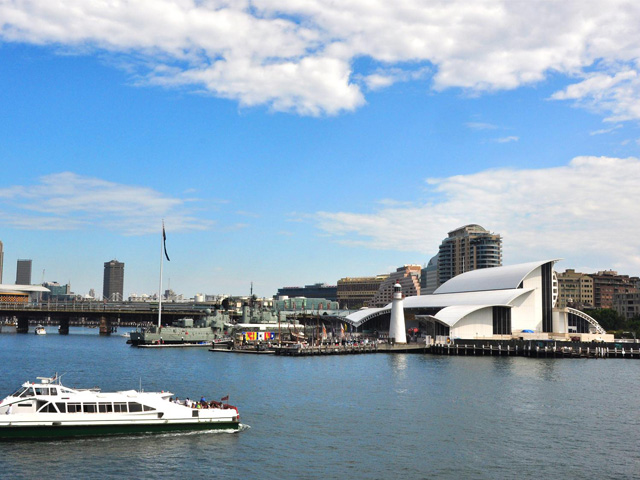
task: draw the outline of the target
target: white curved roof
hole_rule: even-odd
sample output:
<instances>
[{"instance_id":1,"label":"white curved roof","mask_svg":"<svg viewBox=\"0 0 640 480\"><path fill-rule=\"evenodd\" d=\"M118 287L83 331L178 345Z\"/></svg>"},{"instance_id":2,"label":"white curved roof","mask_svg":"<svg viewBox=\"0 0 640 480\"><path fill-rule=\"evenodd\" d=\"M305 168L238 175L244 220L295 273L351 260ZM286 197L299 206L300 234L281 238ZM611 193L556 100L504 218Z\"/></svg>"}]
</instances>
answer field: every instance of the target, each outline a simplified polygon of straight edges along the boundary
<instances>
[{"instance_id":1,"label":"white curved roof","mask_svg":"<svg viewBox=\"0 0 640 480\"><path fill-rule=\"evenodd\" d=\"M24 285L4 284L0 284L0 292L19 292L23 293L32 292L47 292L51 291L47 288L39 285Z\"/></svg>"},{"instance_id":2,"label":"white curved roof","mask_svg":"<svg viewBox=\"0 0 640 480\"><path fill-rule=\"evenodd\" d=\"M547 263L557 261L560 259L553 259L551 260L539 261L507 266L480 269L467 272L456 276L446 282L434 291L434 295L454 293L495 290L516 289L525 278L528 275L535 269Z\"/></svg>"},{"instance_id":3,"label":"white curved roof","mask_svg":"<svg viewBox=\"0 0 640 480\"><path fill-rule=\"evenodd\" d=\"M481 291L434 295L436 294L406 297L403 302L404 309L439 308L445 309L448 307L459 306L472 307L476 309L492 306L510 306L513 301L517 298L534 290L532 289L509 289L507 290ZM347 316L346 319L356 327L372 318L391 311L391 303L384 307L363 309ZM439 319L440 311L435 317ZM471 310L464 315L469 313L474 310Z\"/></svg>"},{"instance_id":4,"label":"white curved roof","mask_svg":"<svg viewBox=\"0 0 640 480\"><path fill-rule=\"evenodd\" d=\"M488 308L491 306L483 305L458 305L444 308L435 315L431 316L450 327L454 326L458 321L471 313L484 308Z\"/></svg>"},{"instance_id":5,"label":"white curved roof","mask_svg":"<svg viewBox=\"0 0 640 480\"><path fill-rule=\"evenodd\" d=\"M390 303L387 307L379 308L367 308L359 310L353 313L346 316L345 319L352 323L356 326L358 326L365 321L374 316L380 312L390 311Z\"/></svg>"}]
</instances>

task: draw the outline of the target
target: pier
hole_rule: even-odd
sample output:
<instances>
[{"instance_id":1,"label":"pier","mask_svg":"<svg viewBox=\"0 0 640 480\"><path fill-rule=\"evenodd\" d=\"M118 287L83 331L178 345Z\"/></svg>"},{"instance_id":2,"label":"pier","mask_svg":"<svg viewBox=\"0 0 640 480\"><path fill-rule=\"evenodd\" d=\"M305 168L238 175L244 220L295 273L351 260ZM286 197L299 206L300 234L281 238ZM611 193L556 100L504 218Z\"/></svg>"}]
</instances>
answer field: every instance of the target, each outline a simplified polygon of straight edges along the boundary
<instances>
[{"instance_id":1,"label":"pier","mask_svg":"<svg viewBox=\"0 0 640 480\"><path fill-rule=\"evenodd\" d=\"M492 342L460 341L459 343L439 344L434 344L426 347L426 353L444 355L499 356L520 356L534 358L617 358L640 359L640 343L632 343L628 344L620 343L592 343L520 341L504 342L496 341Z\"/></svg>"},{"instance_id":2,"label":"pier","mask_svg":"<svg viewBox=\"0 0 640 480\"><path fill-rule=\"evenodd\" d=\"M273 352L277 355L301 357L308 356L343 355L374 353L418 353L438 355L479 356L516 356L532 358L553 358L594 359L601 358L640 359L640 343L593 343L559 342L511 341L477 341L471 340L456 343L440 344L401 344L379 343L352 345L333 345L311 346L293 345L273 347Z\"/></svg>"},{"instance_id":3,"label":"pier","mask_svg":"<svg viewBox=\"0 0 640 480\"><path fill-rule=\"evenodd\" d=\"M276 347L274 350L276 355L296 356L309 356L332 355L378 353L378 344L360 344L358 345L333 345L305 346L297 345Z\"/></svg>"}]
</instances>

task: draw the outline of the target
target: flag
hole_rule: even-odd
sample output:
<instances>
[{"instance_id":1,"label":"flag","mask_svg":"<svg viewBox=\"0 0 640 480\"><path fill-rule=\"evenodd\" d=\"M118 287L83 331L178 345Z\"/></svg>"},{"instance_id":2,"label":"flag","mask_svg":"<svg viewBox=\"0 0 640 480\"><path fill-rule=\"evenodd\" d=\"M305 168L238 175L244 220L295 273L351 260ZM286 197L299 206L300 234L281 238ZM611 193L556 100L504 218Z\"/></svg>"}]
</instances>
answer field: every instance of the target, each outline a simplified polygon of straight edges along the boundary
<instances>
[{"instance_id":1,"label":"flag","mask_svg":"<svg viewBox=\"0 0 640 480\"><path fill-rule=\"evenodd\" d=\"M163 239L164 253L168 262L170 259L167 253L166 244L166 236L164 224L164 220L162 223L162 231Z\"/></svg>"},{"instance_id":2,"label":"flag","mask_svg":"<svg viewBox=\"0 0 640 480\"><path fill-rule=\"evenodd\" d=\"M226 396L221 398L221 401L224 402L229 400L229 395Z\"/></svg>"}]
</instances>

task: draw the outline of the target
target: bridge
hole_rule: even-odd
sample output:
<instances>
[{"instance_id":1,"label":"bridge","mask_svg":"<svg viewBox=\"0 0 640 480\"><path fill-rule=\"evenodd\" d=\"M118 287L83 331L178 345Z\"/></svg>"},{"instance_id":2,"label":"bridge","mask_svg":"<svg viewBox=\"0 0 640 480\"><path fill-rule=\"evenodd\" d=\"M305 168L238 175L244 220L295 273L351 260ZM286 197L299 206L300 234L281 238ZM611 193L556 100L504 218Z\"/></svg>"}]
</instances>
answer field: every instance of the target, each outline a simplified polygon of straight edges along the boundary
<instances>
[{"instance_id":1,"label":"bridge","mask_svg":"<svg viewBox=\"0 0 640 480\"><path fill-rule=\"evenodd\" d=\"M29 322L42 323L56 322L60 324L60 333L64 334L68 333L70 323L79 322L83 320L99 324L101 334L109 335L113 326L123 324L157 323L158 317L158 303L129 303L77 302L53 303L44 302L38 303L0 302L0 318L17 318L17 333L28 333ZM205 309L214 307L206 304L183 304L163 303L162 308L162 322L171 323L178 318L189 317L197 317L205 314Z\"/></svg>"}]
</instances>

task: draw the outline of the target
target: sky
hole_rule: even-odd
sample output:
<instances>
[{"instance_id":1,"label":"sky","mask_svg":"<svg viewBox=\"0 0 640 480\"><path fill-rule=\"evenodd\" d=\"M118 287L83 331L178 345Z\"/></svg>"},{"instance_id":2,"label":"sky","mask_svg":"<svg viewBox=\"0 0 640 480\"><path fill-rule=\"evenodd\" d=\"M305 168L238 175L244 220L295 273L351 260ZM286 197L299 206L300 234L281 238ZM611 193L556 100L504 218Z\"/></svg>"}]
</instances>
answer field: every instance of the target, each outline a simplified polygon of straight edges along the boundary
<instances>
[{"instance_id":1,"label":"sky","mask_svg":"<svg viewBox=\"0 0 640 480\"><path fill-rule=\"evenodd\" d=\"M473 222L503 236L503 265L558 258L557 271L571 268L588 273L607 269L640 276L640 126L640 4L632 1L546 1L236 0L0 0L0 240L4 245L3 283L15 283L16 259L33 259L32 282L70 283L75 294L102 293L103 265L113 258L125 263L125 294L153 294L159 287L163 219L170 262L164 261L163 286L191 298L195 293L245 295L272 296L279 287L338 282L340 278L388 273L405 264L426 264L449 231Z\"/></svg>"}]
</instances>

